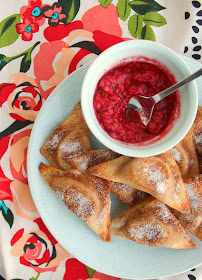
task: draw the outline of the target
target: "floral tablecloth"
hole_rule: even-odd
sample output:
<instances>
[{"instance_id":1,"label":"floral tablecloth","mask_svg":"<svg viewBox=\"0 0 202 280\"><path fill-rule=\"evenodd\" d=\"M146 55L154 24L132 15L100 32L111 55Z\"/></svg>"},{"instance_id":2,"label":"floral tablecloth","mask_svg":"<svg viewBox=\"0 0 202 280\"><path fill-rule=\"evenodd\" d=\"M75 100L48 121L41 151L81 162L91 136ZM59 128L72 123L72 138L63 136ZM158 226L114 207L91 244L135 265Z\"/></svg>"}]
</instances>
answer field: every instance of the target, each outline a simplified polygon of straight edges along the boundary
<instances>
[{"instance_id":1,"label":"floral tablecloth","mask_svg":"<svg viewBox=\"0 0 202 280\"><path fill-rule=\"evenodd\" d=\"M33 279L46 280L44 279L83 280L89 279L100 280L118 280L119 278L104 275L81 263L66 251L49 232L39 215L31 197L26 174L26 158L29 139L33 124L37 115L47 98L58 84L68 75L84 64L96 58L102 51L115 44L128 39L145 39L159 42L169 47L178 53L202 63L202 2L187 0L64 0L0 0L0 127L0 279ZM202 280L202 266L183 274L168 278L170 280L179 279Z\"/></svg>"}]
</instances>

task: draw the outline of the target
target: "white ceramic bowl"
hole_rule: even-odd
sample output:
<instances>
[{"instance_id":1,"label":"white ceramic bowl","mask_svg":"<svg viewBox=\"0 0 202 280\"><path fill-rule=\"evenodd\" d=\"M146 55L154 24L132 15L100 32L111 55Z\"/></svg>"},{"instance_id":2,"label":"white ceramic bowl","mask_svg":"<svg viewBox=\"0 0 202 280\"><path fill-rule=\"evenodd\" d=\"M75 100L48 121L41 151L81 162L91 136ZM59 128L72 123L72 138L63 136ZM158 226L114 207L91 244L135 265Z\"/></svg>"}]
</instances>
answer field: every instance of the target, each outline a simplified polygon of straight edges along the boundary
<instances>
[{"instance_id":1,"label":"white ceramic bowl","mask_svg":"<svg viewBox=\"0 0 202 280\"><path fill-rule=\"evenodd\" d=\"M105 146L114 151L123 155L135 157L146 157L156 155L164 152L170 149L182 140L193 124L196 115L198 104L198 95L196 83L194 80L179 90L180 100L180 116L176 119L172 128L163 138L151 144L141 145L127 144L114 139L107 134L100 125L95 115L93 104L93 100L96 88L99 80L107 71L116 66L123 61L130 61L136 57L146 57L157 61L166 66L170 73L174 75L176 81L179 81L191 74L190 70L186 64L180 56L170 49L160 44L151 41L143 40L132 40L117 44L104 51L92 64L86 74L82 85L81 96L81 104L84 117L89 128L96 138Z\"/></svg>"}]
</instances>

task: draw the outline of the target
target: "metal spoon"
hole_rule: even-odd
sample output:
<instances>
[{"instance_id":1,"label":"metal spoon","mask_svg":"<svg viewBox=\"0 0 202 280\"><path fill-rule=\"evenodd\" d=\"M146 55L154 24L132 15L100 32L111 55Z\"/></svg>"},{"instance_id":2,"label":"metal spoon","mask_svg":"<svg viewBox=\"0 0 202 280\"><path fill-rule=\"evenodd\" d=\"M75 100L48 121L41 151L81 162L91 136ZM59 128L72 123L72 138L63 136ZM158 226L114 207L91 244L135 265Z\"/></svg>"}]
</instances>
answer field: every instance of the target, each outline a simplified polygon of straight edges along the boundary
<instances>
[{"instance_id":1,"label":"metal spoon","mask_svg":"<svg viewBox=\"0 0 202 280\"><path fill-rule=\"evenodd\" d=\"M145 126L149 123L152 116L153 110L155 105L160 101L178 89L183 86L202 75L202 68L186 78L161 92L151 97L141 96L135 96L130 99L128 104L128 108L132 109L138 112L139 112L140 119Z\"/></svg>"}]
</instances>

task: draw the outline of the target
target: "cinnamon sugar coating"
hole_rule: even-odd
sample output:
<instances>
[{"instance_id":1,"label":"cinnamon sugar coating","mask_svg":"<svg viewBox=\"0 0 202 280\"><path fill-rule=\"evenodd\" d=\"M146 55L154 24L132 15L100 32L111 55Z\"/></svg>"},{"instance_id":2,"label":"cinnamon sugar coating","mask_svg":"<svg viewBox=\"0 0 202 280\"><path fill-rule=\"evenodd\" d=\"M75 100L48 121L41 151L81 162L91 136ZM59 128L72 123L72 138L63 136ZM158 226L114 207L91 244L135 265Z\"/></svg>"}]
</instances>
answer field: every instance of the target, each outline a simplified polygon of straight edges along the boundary
<instances>
[{"instance_id":1,"label":"cinnamon sugar coating","mask_svg":"<svg viewBox=\"0 0 202 280\"><path fill-rule=\"evenodd\" d=\"M166 204L181 212L187 213L191 214L191 209L189 199L178 167L171 152L169 151L162 154L156 156L145 158L134 158L123 156L106 163L100 164L89 169L89 173L96 176L109 180L126 184L145 192L150 194Z\"/></svg>"},{"instance_id":2,"label":"cinnamon sugar coating","mask_svg":"<svg viewBox=\"0 0 202 280\"><path fill-rule=\"evenodd\" d=\"M176 217L180 222L186 229L200 240L202 241L202 175L194 175L196 176L192 176L184 178L184 183L190 200L193 212L192 215L187 215L179 212L173 209L171 209L171 210Z\"/></svg>"},{"instance_id":3,"label":"cinnamon sugar coating","mask_svg":"<svg viewBox=\"0 0 202 280\"><path fill-rule=\"evenodd\" d=\"M194 138L193 127L192 127L184 138L174 147L171 150L172 153L179 168L182 177L185 177L199 174L199 165L196 151L195 142Z\"/></svg>"},{"instance_id":4,"label":"cinnamon sugar coating","mask_svg":"<svg viewBox=\"0 0 202 280\"><path fill-rule=\"evenodd\" d=\"M180 249L195 248L197 247L193 241L180 223L170 211L166 205L161 202L153 197L148 197L143 201L135 205L129 209L120 216L116 218L112 221L112 235L121 238L128 239L134 241L143 245L152 246L162 246L171 248L176 249Z\"/></svg>"},{"instance_id":5,"label":"cinnamon sugar coating","mask_svg":"<svg viewBox=\"0 0 202 280\"><path fill-rule=\"evenodd\" d=\"M108 149L103 149L105 150L90 150L88 151L69 154L64 155L64 160L70 165L74 168L75 168L83 172L87 172L88 174L88 169L99 164L110 161L117 158L122 156ZM116 182L110 181L109 181L111 192L115 195L126 204L129 206L131 206L140 201L141 201L148 196L148 194L140 190L138 190L128 185Z\"/></svg>"},{"instance_id":6,"label":"cinnamon sugar coating","mask_svg":"<svg viewBox=\"0 0 202 280\"><path fill-rule=\"evenodd\" d=\"M197 112L196 118L193 125L194 133L194 137L196 149L198 158L199 164L200 173L202 173L202 107L199 106Z\"/></svg>"},{"instance_id":7,"label":"cinnamon sugar coating","mask_svg":"<svg viewBox=\"0 0 202 280\"><path fill-rule=\"evenodd\" d=\"M50 136L45 142L41 148L40 151L54 167L59 168L65 170L69 169L69 165L63 160L64 154L83 151L92 149L92 146L90 138L90 131L86 124L81 110L81 106L80 101L71 114L65 122L61 124L54 130Z\"/></svg>"},{"instance_id":8,"label":"cinnamon sugar coating","mask_svg":"<svg viewBox=\"0 0 202 280\"><path fill-rule=\"evenodd\" d=\"M110 198L110 189L107 181L96 177L84 174L78 170L70 169L67 171L60 170L46 165L41 163L39 167L40 174L51 189L60 197L67 207L90 227L94 232L100 236L103 241L111 241L110 233L107 231L110 231L110 207L111 203Z\"/></svg>"}]
</instances>

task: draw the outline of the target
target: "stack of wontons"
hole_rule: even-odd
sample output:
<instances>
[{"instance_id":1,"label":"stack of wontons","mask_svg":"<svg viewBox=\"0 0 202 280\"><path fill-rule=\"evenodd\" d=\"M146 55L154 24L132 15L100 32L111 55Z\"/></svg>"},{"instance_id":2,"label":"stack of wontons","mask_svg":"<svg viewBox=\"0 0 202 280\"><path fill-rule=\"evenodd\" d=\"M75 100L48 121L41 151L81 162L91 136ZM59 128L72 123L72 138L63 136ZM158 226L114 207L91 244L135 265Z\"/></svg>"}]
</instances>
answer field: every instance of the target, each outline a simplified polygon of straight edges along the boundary
<instances>
[{"instance_id":1,"label":"stack of wontons","mask_svg":"<svg viewBox=\"0 0 202 280\"><path fill-rule=\"evenodd\" d=\"M104 241L111 241L111 235L121 238L128 239L144 245L155 246L163 246L178 249L197 247L185 229L202 241L202 178L200 174L202 170L202 107L198 108L197 116L193 126L183 140L169 151L156 156L145 158L134 158L120 155L108 149L100 150L93 150L90 138L90 132L83 117L80 103L78 103L69 118L57 128L53 132L43 145L40 151L49 161L53 167L40 163L39 170L42 177L52 190L63 200L67 207L81 219ZM114 220L110 221L110 192L114 193L118 198L128 205L128 210Z\"/></svg>"}]
</instances>

